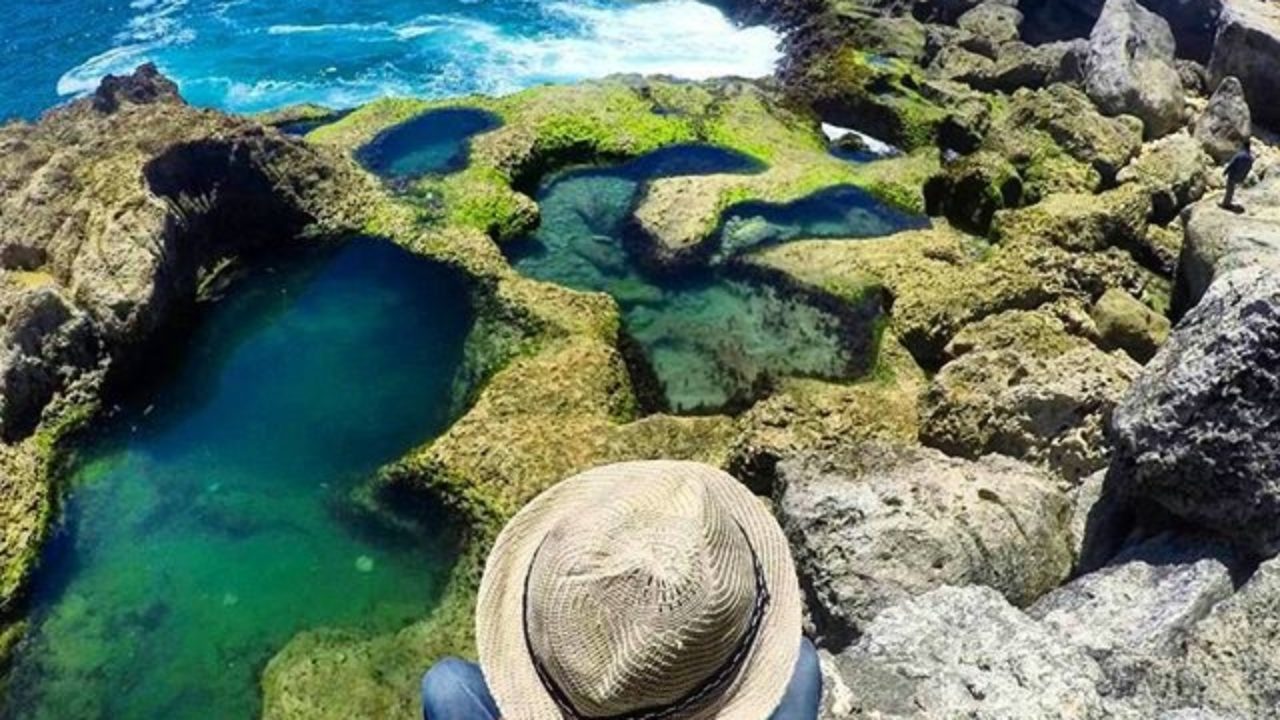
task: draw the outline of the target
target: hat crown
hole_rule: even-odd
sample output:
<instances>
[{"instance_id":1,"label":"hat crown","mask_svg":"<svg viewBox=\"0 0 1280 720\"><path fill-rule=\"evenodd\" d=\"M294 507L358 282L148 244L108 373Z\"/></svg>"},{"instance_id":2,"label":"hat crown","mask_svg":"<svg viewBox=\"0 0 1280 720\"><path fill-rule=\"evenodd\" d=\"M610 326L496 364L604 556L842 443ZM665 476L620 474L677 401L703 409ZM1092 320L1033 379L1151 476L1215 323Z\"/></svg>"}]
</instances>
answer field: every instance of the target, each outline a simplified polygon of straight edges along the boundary
<instances>
[{"instance_id":1,"label":"hat crown","mask_svg":"<svg viewBox=\"0 0 1280 720\"><path fill-rule=\"evenodd\" d=\"M701 483L675 478L620 489L591 512L562 519L547 533L531 565L526 586L526 628L530 649L551 679L577 712L591 716L610 716L669 704L687 697L730 664L750 626L757 597L756 562L744 532Z\"/></svg>"}]
</instances>

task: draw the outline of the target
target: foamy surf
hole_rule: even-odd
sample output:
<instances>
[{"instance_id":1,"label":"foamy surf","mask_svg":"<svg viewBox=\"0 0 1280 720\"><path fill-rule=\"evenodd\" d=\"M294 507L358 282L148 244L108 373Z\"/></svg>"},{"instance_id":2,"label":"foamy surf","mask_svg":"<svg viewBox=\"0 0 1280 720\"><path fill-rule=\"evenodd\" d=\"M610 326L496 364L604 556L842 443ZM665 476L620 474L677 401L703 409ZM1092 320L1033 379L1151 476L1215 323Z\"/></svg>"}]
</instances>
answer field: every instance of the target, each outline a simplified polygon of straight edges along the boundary
<instances>
[{"instance_id":1,"label":"foamy surf","mask_svg":"<svg viewBox=\"0 0 1280 720\"><path fill-rule=\"evenodd\" d=\"M778 36L766 27L738 28L719 11L695 0L536 2L512 2L499 11L483 3L452 3L452 12L420 14L422 3L402 4L381 13L356 9L315 14L320 21L304 22L283 10L226 1L211 9L199 0L140 0L131 6L139 13L116 38L117 44L65 73L57 84L60 95L78 95L92 90L104 74L128 72L140 62L153 61L174 77L192 102L247 113L305 101L344 108L389 95L441 96L470 93L505 94L543 83L567 82L619 73L663 74L692 79L726 76L759 77L771 74L780 56ZM404 11L401 18L388 17L396 10Z\"/></svg>"}]
</instances>

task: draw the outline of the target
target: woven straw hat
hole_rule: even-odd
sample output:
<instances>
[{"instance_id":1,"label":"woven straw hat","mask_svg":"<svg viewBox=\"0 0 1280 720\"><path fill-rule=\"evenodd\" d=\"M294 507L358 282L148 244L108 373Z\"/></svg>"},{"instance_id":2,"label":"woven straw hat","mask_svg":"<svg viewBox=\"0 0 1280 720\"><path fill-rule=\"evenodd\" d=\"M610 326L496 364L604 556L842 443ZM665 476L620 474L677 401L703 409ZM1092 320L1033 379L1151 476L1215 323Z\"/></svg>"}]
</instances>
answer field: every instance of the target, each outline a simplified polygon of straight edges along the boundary
<instances>
[{"instance_id":1,"label":"woven straw hat","mask_svg":"<svg viewBox=\"0 0 1280 720\"><path fill-rule=\"evenodd\" d=\"M801 636L801 604L798 583L786 539L765 504L732 477L710 466L689 462L655 461L617 464L594 469L559 483L526 506L504 529L488 559L478 598L477 635L482 670L505 720L576 718L623 720L764 720L777 706L793 673Z\"/></svg>"}]
</instances>

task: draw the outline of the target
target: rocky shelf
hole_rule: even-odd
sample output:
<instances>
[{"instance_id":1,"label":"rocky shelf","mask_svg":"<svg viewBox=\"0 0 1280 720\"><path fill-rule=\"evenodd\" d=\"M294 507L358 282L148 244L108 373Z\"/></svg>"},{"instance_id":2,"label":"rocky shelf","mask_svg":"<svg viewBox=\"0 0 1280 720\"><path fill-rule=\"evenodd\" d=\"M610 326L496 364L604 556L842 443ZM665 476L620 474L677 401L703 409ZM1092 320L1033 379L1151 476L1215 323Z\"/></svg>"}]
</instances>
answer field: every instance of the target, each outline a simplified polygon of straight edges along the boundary
<instances>
[{"instance_id":1,"label":"rocky shelf","mask_svg":"<svg viewBox=\"0 0 1280 720\"><path fill-rule=\"evenodd\" d=\"M0 132L0 437L0 648L22 641L39 550L59 517L65 460L81 428L101 423L103 398L130 385L147 355L172 334L212 278L270 246L360 234L380 236L459 273L476 314L461 369L467 391L450 426L366 480L364 498L441 502L464 528L462 554L436 611L396 631L366 637L336 628L311 628L294 637L261 671L263 716L273 718L415 717L416 677L436 656L472 653L471 611L484 551L507 517L556 480L599 463L645 457L696 459L726 468L774 504L795 552L826 679L823 717L1259 718L1275 716L1280 689L1280 522L1280 356L1280 154L1268 139L1276 108L1269 84L1280 66L1280 19L1259 0L1065 2L879 2L726 0L742 20L770 22L786 32L786 58L773 82L621 77L487 98L382 100L340 115L309 107L252 120L189 107L153 68L105 81L96 94ZM805 228L781 241L735 247L732 266L844 313L877 307L863 373L778 377L731 415L653 413L620 298L530 279L507 260L543 220L538 191L589 166L616 166L668 147L707 144L752 160L752 172L676 172L630 188L622 214L652 266L712 256L727 208L777 208L841 188L902 212L928 212L931 224L859 239ZM363 167L380 147L415 144L394 131L439 116L486 119L428 153L441 163L386 183ZM822 124L855 129L902 149L899 155L852 163L833 154ZM1252 135L1257 165L1234 210L1221 209L1222 163Z\"/></svg>"}]
</instances>

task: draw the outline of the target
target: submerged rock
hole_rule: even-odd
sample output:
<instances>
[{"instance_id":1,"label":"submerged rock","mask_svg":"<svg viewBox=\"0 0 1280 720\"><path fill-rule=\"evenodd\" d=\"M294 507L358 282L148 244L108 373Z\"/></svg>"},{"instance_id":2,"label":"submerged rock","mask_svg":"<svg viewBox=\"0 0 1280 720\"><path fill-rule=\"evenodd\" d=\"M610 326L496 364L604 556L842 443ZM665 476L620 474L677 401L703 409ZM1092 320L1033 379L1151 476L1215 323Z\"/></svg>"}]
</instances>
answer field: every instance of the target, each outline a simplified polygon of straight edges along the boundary
<instances>
[{"instance_id":1,"label":"submerged rock","mask_svg":"<svg viewBox=\"0 0 1280 720\"><path fill-rule=\"evenodd\" d=\"M1184 102L1182 84L1174 64L1175 41L1168 24L1164 19L1140 6L1136 0L1108 0L1090 36L1085 85L1087 92L1103 112L1110 115L1130 114L1142 119L1148 138L1161 137L1177 128L1183 121Z\"/></svg>"},{"instance_id":2,"label":"submerged rock","mask_svg":"<svg viewBox=\"0 0 1280 720\"><path fill-rule=\"evenodd\" d=\"M1221 81L1195 126L1195 136L1217 163L1226 162L1242 149L1252 133L1251 113L1243 87L1237 78L1229 75Z\"/></svg>"},{"instance_id":3,"label":"submerged rock","mask_svg":"<svg viewBox=\"0 0 1280 720\"><path fill-rule=\"evenodd\" d=\"M1070 509L1066 498L1042 472L1016 461L993 456L971 462L947 457L937 451L902 445L869 442L810 451L785 459L779 465L778 513L791 545L823 646L838 648L860 635L875 616L886 607L944 585L980 584L995 588L1015 604L1026 605L1067 577L1072 561L1068 529Z\"/></svg>"}]
</instances>

